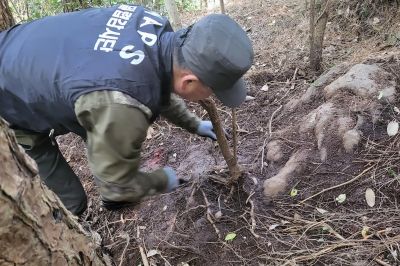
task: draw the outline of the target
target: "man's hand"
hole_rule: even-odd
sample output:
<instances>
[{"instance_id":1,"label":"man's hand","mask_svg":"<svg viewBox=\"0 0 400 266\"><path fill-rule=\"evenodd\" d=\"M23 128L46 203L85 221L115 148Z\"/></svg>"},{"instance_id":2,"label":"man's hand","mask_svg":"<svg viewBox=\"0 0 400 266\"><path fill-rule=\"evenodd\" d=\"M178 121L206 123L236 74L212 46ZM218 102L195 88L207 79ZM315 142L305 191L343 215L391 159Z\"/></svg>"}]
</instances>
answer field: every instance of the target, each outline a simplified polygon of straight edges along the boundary
<instances>
[{"instance_id":1,"label":"man's hand","mask_svg":"<svg viewBox=\"0 0 400 266\"><path fill-rule=\"evenodd\" d=\"M198 128L196 132L197 135L204 137L208 137L215 141L217 140L217 138L213 128L212 122L210 121L201 121ZM229 140L229 136L228 133L227 133L224 128L224 133Z\"/></svg>"}]
</instances>

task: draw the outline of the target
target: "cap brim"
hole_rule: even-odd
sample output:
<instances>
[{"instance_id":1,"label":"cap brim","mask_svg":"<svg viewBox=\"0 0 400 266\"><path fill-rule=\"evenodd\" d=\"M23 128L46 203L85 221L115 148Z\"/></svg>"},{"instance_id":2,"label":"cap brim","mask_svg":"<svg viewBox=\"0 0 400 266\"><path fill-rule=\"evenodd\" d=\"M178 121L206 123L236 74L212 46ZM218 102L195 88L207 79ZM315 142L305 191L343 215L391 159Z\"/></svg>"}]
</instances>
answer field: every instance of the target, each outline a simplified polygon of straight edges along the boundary
<instances>
[{"instance_id":1,"label":"cap brim","mask_svg":"<svg viewBox=\"0 0 400 266\"><path fill-rule=\"evenodd\" d=\"M240 78L233 86L232 88L225 90L213 90L214 93L221 102L225 105L230 108L235 108L239 106L245 101L247 93L247 89L243 78Z\"/></svg>"}]
</instances>

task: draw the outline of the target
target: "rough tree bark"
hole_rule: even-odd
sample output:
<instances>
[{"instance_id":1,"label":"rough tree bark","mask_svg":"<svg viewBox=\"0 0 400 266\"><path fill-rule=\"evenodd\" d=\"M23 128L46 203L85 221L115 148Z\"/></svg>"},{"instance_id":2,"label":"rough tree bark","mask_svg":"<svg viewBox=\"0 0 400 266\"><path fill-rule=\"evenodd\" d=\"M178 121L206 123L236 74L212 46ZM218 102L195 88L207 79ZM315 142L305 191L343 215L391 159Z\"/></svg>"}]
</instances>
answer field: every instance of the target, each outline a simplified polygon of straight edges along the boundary
<instances>
[{"instance_id":1,"label":"rough tree bark","mask_svg":"<svg viewBox=\"0 0 400 266\"><path fill-rule=\"evenodd\" d=\"M18 145L14 136L7 123L0 117L0 222L0 265L8 266L17 265L111 265L110 259L102 253L100 245L101 240L99 235L92 231L88 232L77 222L77 218L66 209L56 195L46 187L39 177L36 166L32 159L26 156L22 148Z\"/></svg>"},{"instance_id":2,"label":"rough tree bark","mask_svg":"<svg viewBox=\"0 0 400 266\"><path fill-rule=\"evenodd\" d=\"M231 181L235 181L241 177L244 172L243 167L237 163L237 156L231 152L228 142L223 131L223 127L220 119L218 113L215 103L211 98L207 98L207 99L199 101L200 104L207 112L213 125L214 131L217 137L217 140L224 158L226 160L228 168L231 174L232 178L226 182L228 183ZM234 143L234 150L236 153L236 143ZM234 142L237 141L235 136ZM236 124L236 121L233 122Z\"/></svg>"},{"instance_id":3,"label":"rough tree bark","mask_svg":"<svg viewBox=\"0 0 400 266\"><path fill-rule=\"evenodd\" d=\"M1 32L14 25L15 23L13 16L9 7L9 5L8 0L0 0L0 32Z\"/></svg>"},{"instance_id":4,"label":"rough tree bark","mask_svg":"<svg viewBox=\"0 0 400 266\"><path fill-rule=\"evenodd\" d=\"M311 69L315 69L316 61L315 50L315 46L314 42L315 38L314 37L315 32L314 28L315 30L314 24L315 26L315 12L316 14L315 5L315 0L310 0L310 31L309 35L310 41L310 67Z\"/></svg>"},{"instance_id":5,"label":"rough tree bark","mask_svg":"<svg viewBox=\"0 0 400 266\"><path fill-rule=\"evenodd\" d=\"M173 28L175 31L181 28L181 21L179 15L177 6L175 2L175 0L166 0L164 1L166 9L169 15L169 19Z\"/></svg>"},{"instance_id":6,"label":"rough tree bark","mask_svg":"<svg viewBox=\"0 0 400 266\"><path fill-rule=\"evenodd\" d=\"M323 1L316 3L315 0L310 0L310 68L318 73L321 69L322 55L323 42L327 21L328 23L328 13L326 12L326 8L329 1ZM325 7L324 9L316 20L317 9L320 9L323 3Z\"/></svg>"}]
</instances>

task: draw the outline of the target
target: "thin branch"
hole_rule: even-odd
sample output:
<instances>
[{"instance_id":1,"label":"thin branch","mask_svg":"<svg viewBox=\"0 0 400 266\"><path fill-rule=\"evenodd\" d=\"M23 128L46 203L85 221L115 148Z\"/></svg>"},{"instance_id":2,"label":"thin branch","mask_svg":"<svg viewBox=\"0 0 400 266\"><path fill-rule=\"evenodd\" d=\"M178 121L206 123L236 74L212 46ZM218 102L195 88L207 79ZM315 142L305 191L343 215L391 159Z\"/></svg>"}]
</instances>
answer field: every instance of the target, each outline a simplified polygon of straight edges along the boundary
<instances>
[{"instance_id":1,"label":"thin branch","mask_svg":"<svg viewBox=\"0 0 400 266\"><path fill-rule=\"evenodd\" d=\"M282 107L282 105L280 105L278 109L274 111L272 115L271 116L270 120L269 121L269 135L271 138L272 132L272 124L273 118L276 112L277 113Z\"/></svg>"},{"instance_id":2,"label":"thin branch","mask_svg":"<svg viewBox=\"0 0 400 266\"><path fill-rule=\"evenodd\" d=\"M236 164L237 162L237 129L236 108L233 108L232 111L232 122L233 140L233 150L234 160Z\"/></svg>"},{"instance_id":3,"label":"thin branch","mask_svg":"<svg viewBox=\"0 0 400 266\"><path fill-rule=\"evenodd\" d=\"M212 219L211 215L210 204L207 198L205 193L204 192L201 188L199 188L201 192L203 195L207 208L207 218L210 223L211 223L215 230L217 234L219 239L221 239L221 235L219 230L216 226L214 221Z\"/></svg>"},{"instance_id":4,"label":"thin branch","mask_svg":"<svg viewBox=\"0 0 400 266\"><path fill-rule=\"evenodd\" d=\"M366 169L361 173L352 179L348 181L338 185L325 189L324 189L318 193L315 194L301 201L300 202L300 203L304 203L304 202L330 190L343 186L349 184L353 182L362 176L374 167L377 165L375 164L370 167Z\"/></svg>"},{"instance_id":5,"label":"thin branch","mask_svg":"<svg viewBox=\"0 0 400 266\"><path fill-rule=\"evenodd\" d=\"M126 245L122 253L120 260L119 266L122 266L124 260L123 259L127 248L129 244L130 240L129 234L125 233L124 233L119 237L125 238L127 241Z\"/></svg>"}]
</instances>

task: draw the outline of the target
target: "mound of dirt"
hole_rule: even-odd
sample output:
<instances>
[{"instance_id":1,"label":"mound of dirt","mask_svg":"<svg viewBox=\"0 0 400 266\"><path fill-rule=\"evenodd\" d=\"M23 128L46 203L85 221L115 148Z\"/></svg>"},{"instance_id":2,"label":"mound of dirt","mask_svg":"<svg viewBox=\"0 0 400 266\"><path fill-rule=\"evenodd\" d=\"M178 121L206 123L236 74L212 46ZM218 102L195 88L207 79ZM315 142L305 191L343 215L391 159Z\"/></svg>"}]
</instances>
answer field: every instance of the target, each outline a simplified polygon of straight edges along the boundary
<instances>
[{"instance_id":1,"label":"mound of dirt","mask_svg":"<svg viewBox=\"0 0 400 266\"><path fill-rule=\"evenodd\" d=\"M291 153L287 161L277 174L264 181L264 193L266 197L272 197L287 191L288 184L301 179L303 170L307 163L311 160L315 163L335 165L332 161L342 156L342 162L350 165L362 137L369 138L372 128L364 133L360 130L364 123L375 124L382 114L382 103L394 104L396 92L395 88L397 84L392 76L377 65L369 65L359 64L352 67L345 75L341 76L329 84L324 85L337 70L331 71L314 82L302 97L289 101L285 106L278 122L285 126L285 117L300 115L301 119L296 123L291 124L270 135L272 149L269 151L267 143L267 158L271 168L275 168L273 164L282 163L283 147L287 141L295 141L304 145L299 144ZM313 100L322 101L324 102L310 111L304 107L313 105ZM298 110L300 106L303 110Z\"/></svg>"}]
</instances>

